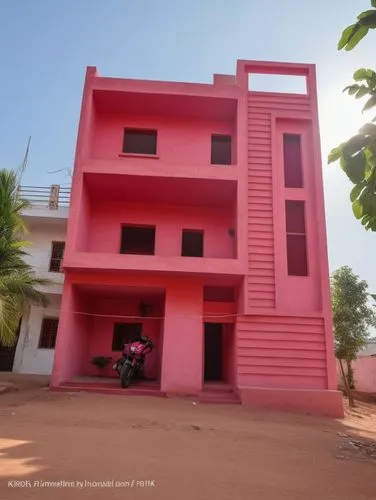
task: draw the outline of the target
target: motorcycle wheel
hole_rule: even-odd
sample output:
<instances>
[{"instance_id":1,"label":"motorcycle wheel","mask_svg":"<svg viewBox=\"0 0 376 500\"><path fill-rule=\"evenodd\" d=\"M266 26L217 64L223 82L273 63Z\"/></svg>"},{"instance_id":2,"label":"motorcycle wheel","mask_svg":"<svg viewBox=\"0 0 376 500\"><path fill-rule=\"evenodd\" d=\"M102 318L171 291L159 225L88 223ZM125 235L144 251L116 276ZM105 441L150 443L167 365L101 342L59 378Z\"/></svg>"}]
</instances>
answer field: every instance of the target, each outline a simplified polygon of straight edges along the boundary
<instances>
[{"instance_id":1,"label":"motorcycle wheel","mask_svg":"<svg viewBox=\"0 0 376 500\"><path fill-rule=\"evenodd\" d=\"M120 377L121 384L122 388L128 388L132 379L134 368L126 363L124 363L121 370Z\"/></svg>"}]
</instances>

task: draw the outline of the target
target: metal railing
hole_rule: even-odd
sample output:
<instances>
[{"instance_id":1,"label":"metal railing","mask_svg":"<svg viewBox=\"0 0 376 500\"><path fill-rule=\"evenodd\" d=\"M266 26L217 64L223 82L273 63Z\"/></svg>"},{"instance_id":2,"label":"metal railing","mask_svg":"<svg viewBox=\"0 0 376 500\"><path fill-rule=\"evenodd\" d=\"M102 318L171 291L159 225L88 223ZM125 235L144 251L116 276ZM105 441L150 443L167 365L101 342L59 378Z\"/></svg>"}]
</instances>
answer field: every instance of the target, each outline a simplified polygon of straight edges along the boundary
<instances>
[{"instance_id":1,"label":"metal railing","mask_svg":"<svg viewBox=\"0 0 376 500\"><path fill-rule=\"evenodd\" d=\"M45 208L52 210L56 210L60 208L69 207L70 203L70 195L71 191L70 187L62 187L59 185L51 185L50 187L40 186L27 186L21 185L18 190L19 197L28 201L32 207Z\"/></svg>"}]
</instances>

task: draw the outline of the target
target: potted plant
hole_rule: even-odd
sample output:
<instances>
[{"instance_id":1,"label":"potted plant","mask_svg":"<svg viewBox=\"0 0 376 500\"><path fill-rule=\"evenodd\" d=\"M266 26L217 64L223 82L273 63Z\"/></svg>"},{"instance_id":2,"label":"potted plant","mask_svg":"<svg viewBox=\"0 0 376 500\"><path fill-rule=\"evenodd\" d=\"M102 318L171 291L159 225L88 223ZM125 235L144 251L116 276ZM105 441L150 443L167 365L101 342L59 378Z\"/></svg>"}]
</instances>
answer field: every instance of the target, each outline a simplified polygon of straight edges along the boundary
<instances>
[{"instance_id":1,"label":"potted plant","mask_svg":"<svg viewBox=\"0 0 376 500\"><path fill-rule=\"evenodd\" d=\"M97 367L99 376L103 376L103 373L105 369L112 359L111 357L101 356L96 356L92 358L91 363L95 366Z\"/></svg>"}]
</instances>

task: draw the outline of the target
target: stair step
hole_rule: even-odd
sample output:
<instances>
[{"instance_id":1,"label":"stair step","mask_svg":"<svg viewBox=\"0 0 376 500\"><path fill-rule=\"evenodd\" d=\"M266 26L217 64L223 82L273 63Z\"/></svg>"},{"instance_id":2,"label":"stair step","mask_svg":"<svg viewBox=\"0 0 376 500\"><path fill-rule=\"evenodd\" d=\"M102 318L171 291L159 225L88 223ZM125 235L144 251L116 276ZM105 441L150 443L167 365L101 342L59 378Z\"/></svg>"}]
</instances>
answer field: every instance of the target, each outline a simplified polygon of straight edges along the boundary
<instances>
[{"instance_id":1,"label":"stair step","mask_svg":"<svg viewBox=\"0 0 376 500\"><path fill-rule=\"evenodd\" d=\"M125 389L120 387L108 386L108 384L104 384L101 386L96 386L92 384L64 383L59 386L53 389L53 390L62 392L66 391L71 392L79 392L83 391L85 392L107 394L113 395L132 396L145 396L162 397L166 397L166 394L157 388L137 387L132 387Z\"/></svg>"},{"instance_id":2,"label":"stair step","mask_svg":"<svg viewBox=\"0 0 376 500\"><path fill-rule=\"evenodd\" d=\"M51 390L62 392L84 392L105 394L123 396L138 396L167 397L166 393L161 391L159 387L157 386L138 385L136 384L126 389L121 388L120 385L105 383L87 383L75 381L71 381L60 384L62 385L51 389ZM223 391L215 390L211 392L207 387L206 390L202 391L197 398L200 403L219 404L240 404L239 400L235 394L227 388Z\"/></svg>"},{"instance_id":3,"label":"stair step","mask_svg":"<svg viewBox=\"0 0 376 500\"><path fill-rule=\"evenodd\" d=\"M215 404L240 404L240 402L238 399L234 398L221 397L215 398L204 398L200 397L199 400L200 403Z\"/></svg>"},{"instance_id":4,"label":"stair step","mask_svg":"<svg viewBox=\"0 0 376 500\"><path fill-rule=\"evenodd\" d=\"M240 404L240 402L236 395L232 392L220 392L216 391L212 392L207 391L203 391L199 396L199 401L203 403L227 404Z\"/></svg>"},{"instance_id":5,"label":"stair step","mask_svg":"<svg viewBox=\"0 0 376 500\"><path fill-rule=\"evenodd\" d=\"M122 389L121 387L120 380L117 380L109 382L80 381L70 380L72 381L63 382L60 386L79 387L85 387L89 389L92 388L115 389ZM160 391L160 385L155 384L134 383L130 385L129 389L144 389L154 391Z\"/></svg>"},{"instance_id":6,"label":"stair step","mask_svg":"<svg viewBox=\"0 0 376 500\"><path fill-rule=\"evenodd\" d=\"M225 384L222 384L208 383L203 385L203 392L210 392L229 393L233 393L233 387L229 385Z\"/></svg>"}]
</instances>

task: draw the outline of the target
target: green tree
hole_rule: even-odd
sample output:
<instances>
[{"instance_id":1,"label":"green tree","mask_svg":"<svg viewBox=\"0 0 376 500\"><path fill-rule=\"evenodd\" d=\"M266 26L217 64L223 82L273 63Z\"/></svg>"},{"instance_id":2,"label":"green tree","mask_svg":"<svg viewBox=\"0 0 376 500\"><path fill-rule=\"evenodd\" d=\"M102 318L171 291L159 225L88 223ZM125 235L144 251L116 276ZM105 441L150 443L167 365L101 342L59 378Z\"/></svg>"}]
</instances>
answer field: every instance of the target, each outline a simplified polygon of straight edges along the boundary
<instances>
[{"instance_id":1,"label":"green tree","mask_svg":"<svg viewBox=\"0 0 376 500\"><path fill-rule=\"evenodd\" d=\"M376 128L376 116L372 121L364 125L357 134L335 148L329 153L328 162L340 161L340 165L354 186L350 194L354 216L360 221L366 230L376 231ZM376 0L371 0L372 9L367 10L359 14L355 23L345 29L338 44L338 49L350 51L366 36L370 29L376 29ZM363 112L376 107L376 73L373 69L359 68L353 75L354 82L343 90L357 99L368 97L363 107Z\"/></svg>"},{"instance_id":2,"label":"green tree","mask_svg":"<svg viewBox=\"0 0 376 500\"><path fill-rule=\"evenodd\" d=\"M376 327L376 315L374 306L370 304L370 297L375 297L368 292L368 285L366 281L362 280L348 266L344 266L333 272L331 279L331 290L336 356L339 360L344 381L349 397L350 405L354 406L351 390L353 386L351 362L356 359L358 352L367 345L370 335L370 327ZM347 376L345 376L343 365L343 360L347 365Z\"/></svg>"},{"instance_id":3,"label":"green tree","mask_svg":"<svg viewBox=\"0 0 376 500\"><path fill-rule=\"evenodd\" d=\"M21 238L26 229L22 215L22 211L28 207L28 202L19 198L17 194L18 178L15 172L2 169L0 173L0 343L8 346L13 345L16 340L16 333L20 319L26 308L30 303L46 306L47 302L45 295L38 290L38 286L48 284L50 281L37 278L31 266L24 262L24 258L27 254L25 250L29 243Z\"/></svg>"}]
</instances>

